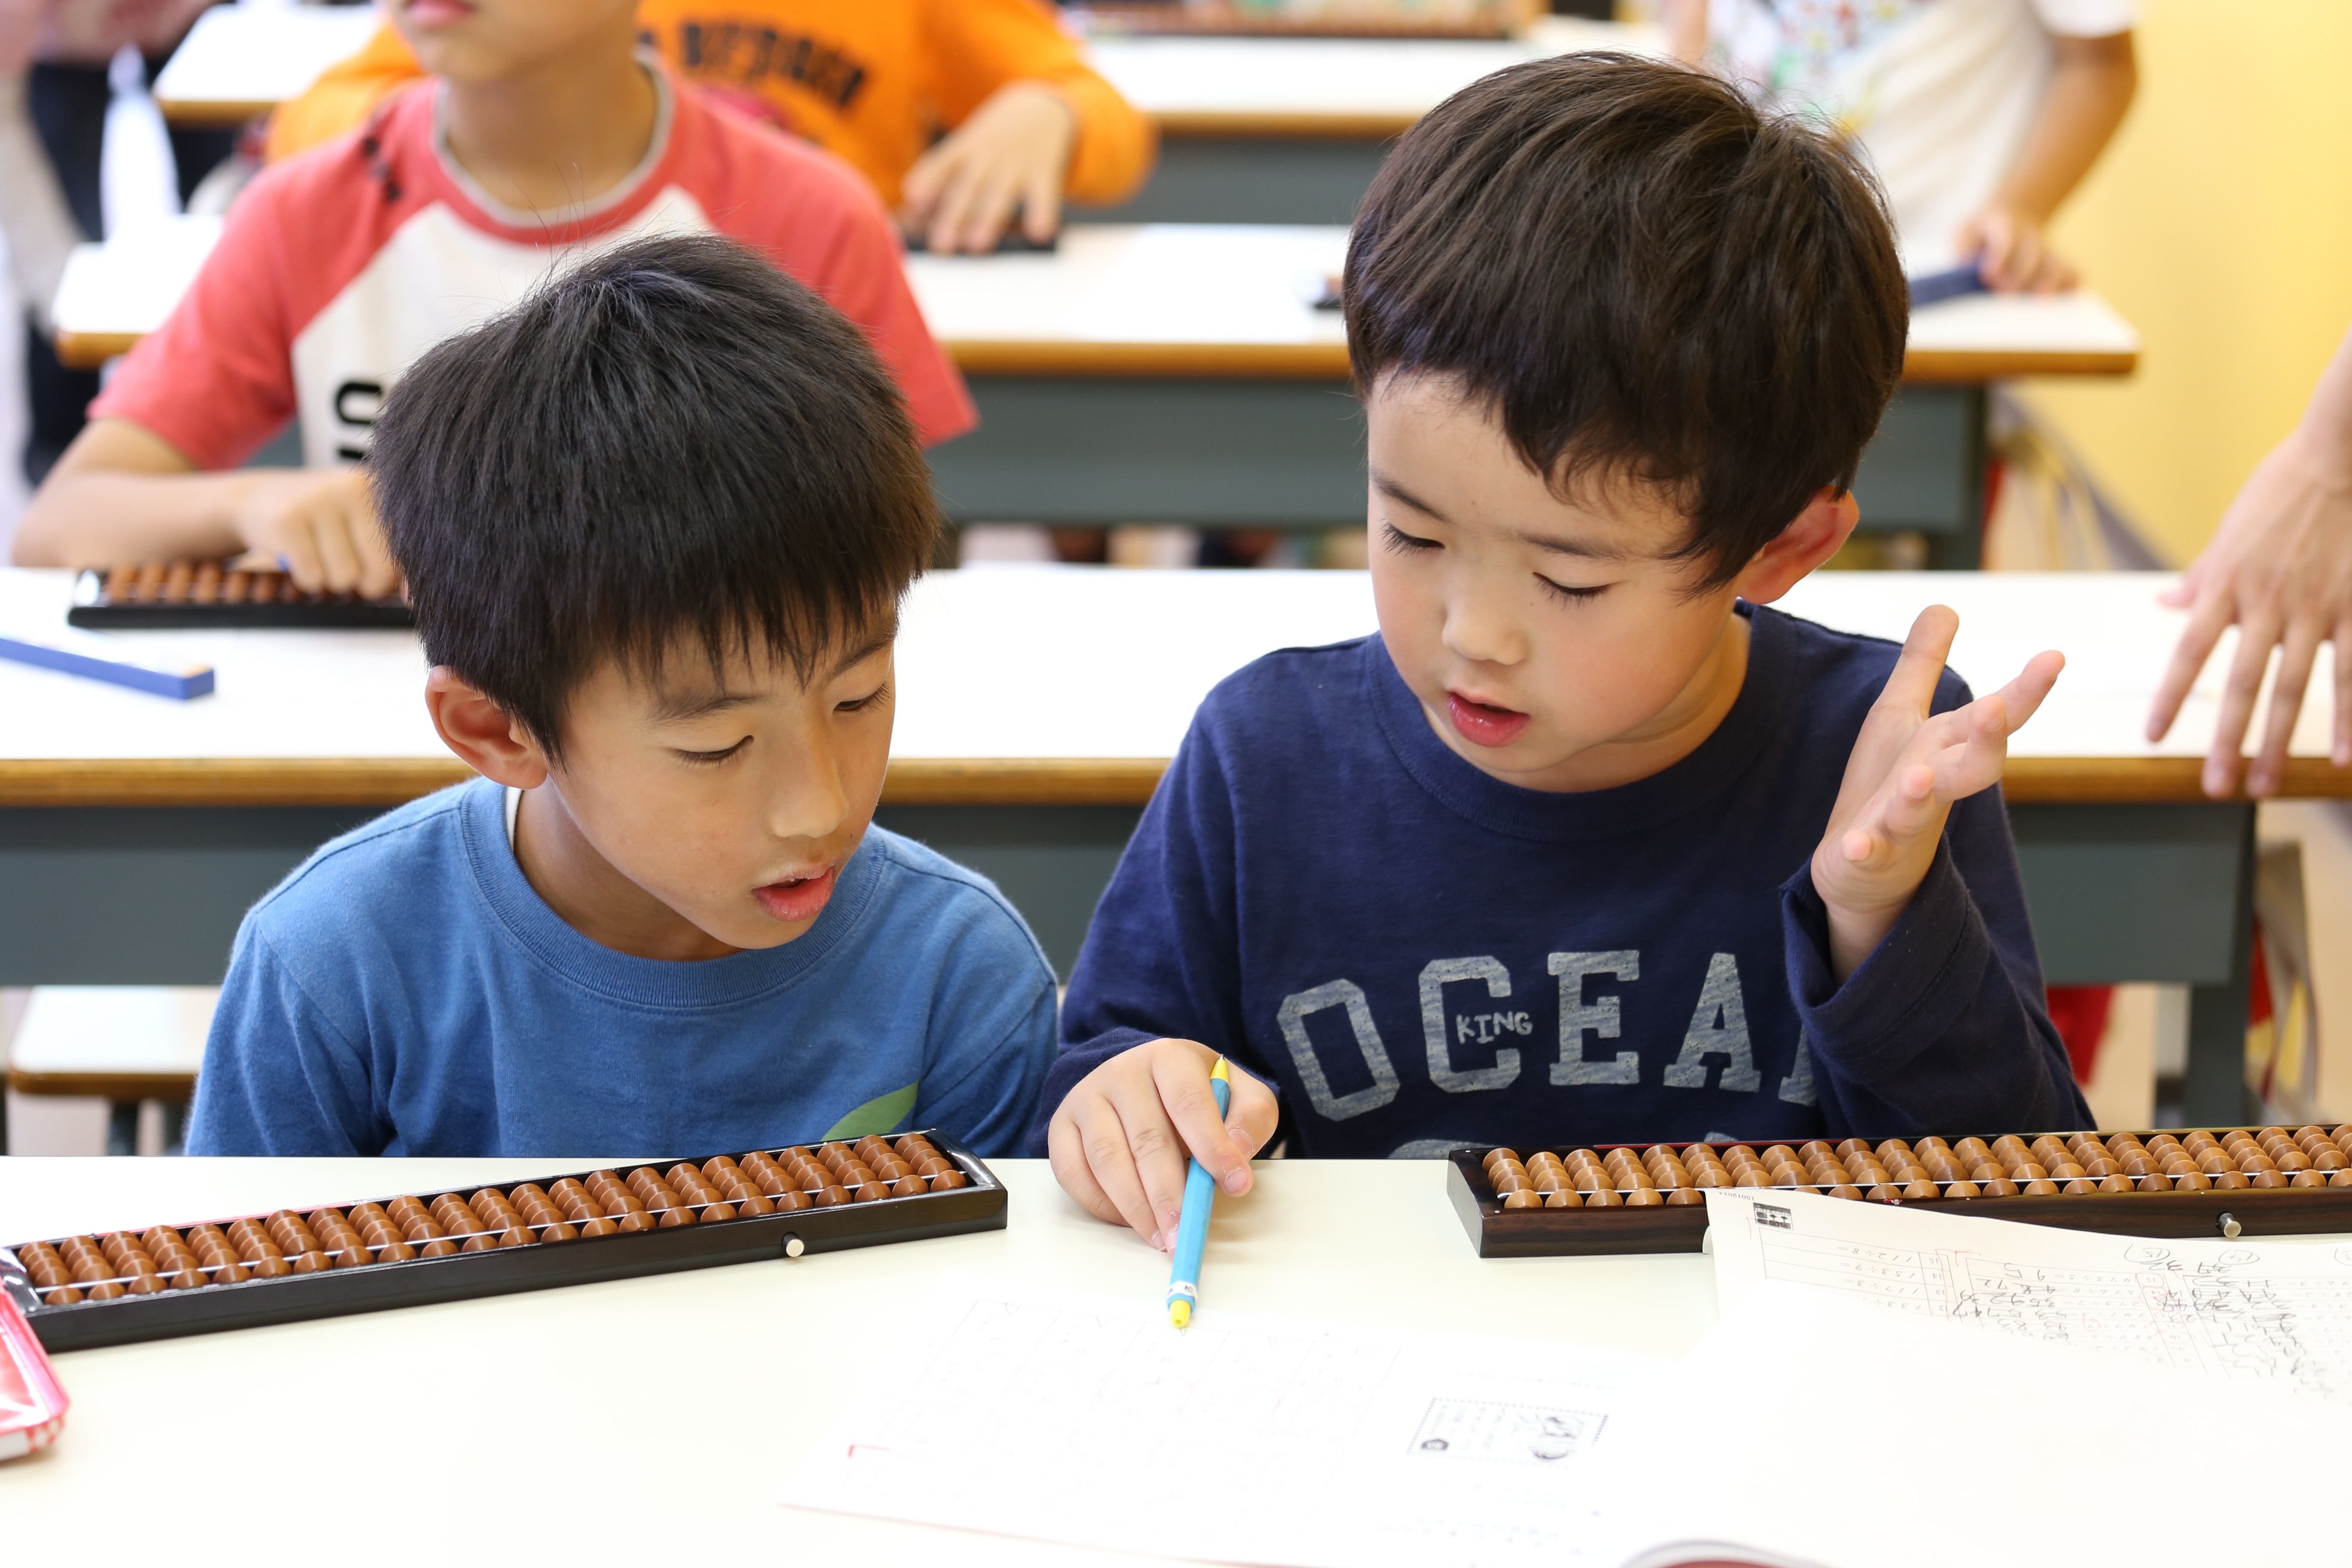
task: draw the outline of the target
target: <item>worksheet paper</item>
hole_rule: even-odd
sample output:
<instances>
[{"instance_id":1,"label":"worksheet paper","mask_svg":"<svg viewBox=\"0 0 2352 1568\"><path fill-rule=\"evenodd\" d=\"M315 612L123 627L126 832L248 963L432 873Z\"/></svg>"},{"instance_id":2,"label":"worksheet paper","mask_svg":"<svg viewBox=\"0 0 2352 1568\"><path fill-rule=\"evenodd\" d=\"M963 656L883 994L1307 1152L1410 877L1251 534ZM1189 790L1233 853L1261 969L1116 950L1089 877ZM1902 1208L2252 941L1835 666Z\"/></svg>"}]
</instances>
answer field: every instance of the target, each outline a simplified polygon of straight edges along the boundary
<instances>
[{"instance_id":1,"label":"worksheet paper","mask_svg":"<svg viewBox=\"0 0 2352 1568\"><path fill-rule=\"evenodd\" d=\"M2334 1561L2342 1535L2341 1412L2276 1385L2228 1387L2203 1374L1979 1331L1927 1316L1876 1310L1852 1294L1766 1280L1739 1300L1670 1374L1617 1421L1584 1484L1609 1499L1587 1556L1629 1568L1726 1562L1838 1568L1985 1568L2101 1562L2142 1554L2180 1563L2240 1563L2254 1542L2285 1542Z\"/></svg>"},{"instance_id":2,"label":"worksheet paper","mask_svg":"<svg viewBox=\"0 0 2352 1568\"><path fill-rule=\"evenodd\" d=\"M2138 1239L1796 1193L1710 1189L1706 1196L1719 1304L1726 1311L1763 1280L1787 1281L1897 1312L1968 1323L2014 1336L2238 1380L2278 1384L2305 1394L2352 1401L2352 1247L2266 1239Z\"/></svg>"},{"instance_id":3,"label":"worksheet paper","mask_svg":"<svg viewBox=\"0 0 2352 1568\"><path fill-rule=\"evenodd\" d=\"M950 1272L917 1316L937 1331L856 1398L784 1489L790 1505L1144 1552L1307 1568L1394 1564L1428 1568L1580 1564L1594 1531L1594 1501L1578 1479L1622 1409L1672 1364L1653 1357L1548 1342L1374 1329L1201 1309L1189 1330L1171 1328L1161 1301L1040 1289Z\"/></svg>"}]
</instances>

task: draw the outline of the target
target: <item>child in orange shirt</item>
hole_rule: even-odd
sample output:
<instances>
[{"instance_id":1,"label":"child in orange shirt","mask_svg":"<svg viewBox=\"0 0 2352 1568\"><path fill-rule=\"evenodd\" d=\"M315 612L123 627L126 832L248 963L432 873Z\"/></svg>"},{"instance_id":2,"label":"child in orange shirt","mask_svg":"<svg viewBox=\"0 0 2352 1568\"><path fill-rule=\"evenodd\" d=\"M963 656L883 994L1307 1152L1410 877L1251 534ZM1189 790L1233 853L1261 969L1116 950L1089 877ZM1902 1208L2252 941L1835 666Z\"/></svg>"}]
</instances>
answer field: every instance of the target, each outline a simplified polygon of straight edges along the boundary
<instances>
[{"instance_id":1,"label":"child in orange shirt","mask_svg":"<svg viewBox=\"0 0 2352 1568\"><path fill-rule=\"evenodd\" d=\"M934 251L992 248L1018 209L1024 233L1041 242L1055 232L1064 198L1101 205L1123 199L1148 175L1155 151L1152 126L1089 67L1038 0L643 0L639 26L670 65L699 86L723 91L856 165ZM267 151L273 160L352 129L385 96L420 73L413 53L388 26L360 53L334 67L272 119Z\"/></svg>"},{"instance_id":2,"label":"child in orange shirt","mask_svg":"<svg viewBox=\"0 0 2352 1568\"><path fill-rule=\"evenodd\" d=\"M777 134L690 89L637 48L635 0L397 0L388 8L436 79L394 95L349 134L263 172L231 208L219 243L173 315L124 361L26 512L12 543L17 565L58 567L261 552L280 559L301 587L383 595L397 584L363 467L378 410L401 373L432 345L475 324L562 266L651 232L719 232L761 254L862 328L898 384L919 437L929 443L962 435L976 420L962 382L922 322L886 211L859 174L820 149ZM299 469L238 468L291 418L299 427L306 465Z\"/></svg>"}]
</instances>

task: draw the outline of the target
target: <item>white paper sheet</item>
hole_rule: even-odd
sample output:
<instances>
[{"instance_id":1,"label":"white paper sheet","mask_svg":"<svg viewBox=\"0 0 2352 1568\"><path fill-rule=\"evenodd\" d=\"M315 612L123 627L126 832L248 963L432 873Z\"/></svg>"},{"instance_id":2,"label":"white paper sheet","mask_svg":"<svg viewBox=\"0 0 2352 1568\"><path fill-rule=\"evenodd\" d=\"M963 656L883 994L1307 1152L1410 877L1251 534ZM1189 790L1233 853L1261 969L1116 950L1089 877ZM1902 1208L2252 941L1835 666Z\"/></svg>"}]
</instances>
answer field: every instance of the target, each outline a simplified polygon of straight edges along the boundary
<instances>
[{"instance_id":1,"label":"white paper sheet","mask_svg":"<svg viewBox=\"0 0 2352 1568\"><path fill-rule=\"evenodd\" d=\"M1726 1310L1762 1280L1786 1280L1889 1310L1969 1323L2016 1336L2241 1380L2284 1384L2301 1393L2352 1401L2352 1247L2276 1239L2149 1239L2087 1233L1801 1194L1730 1189L1708 1192L1709 1220L1719 1302Z\"/></svg>"},{"instance_id":2,"label":"white paper sheet","mask_svg":"<svg viewBox=\"0 0 2352 1568\"><path fill-rule=\"evenodd\" d=\"M1923 1316L1872 1310L1855 1295L1768 1281L1743 1297L1668 1378L1619 1417L1584 1484L1610 1499L1588 1555L1630 1568L1716 1560L1843 1568L1986 1568L1999 1563L2071 1563L2143 1556L2170 1563L2236 1563L2255 1542L2289 1542L2335 1561L2341 1531L2340 1411L2275 1386L2225 1387L2203 1375L1985 1333Z\"/></svg>"},{"instance_id":3,"label":"white paper sheet","mask_svg":"<svg viewBox=\"0 0 2352 1568\"><path fill-rule=\"evenodd\" d=\"M919 1313L937 1332L862 1394L784 1489L786 1504L1144 1552L1294 1566L1580 1563L1594 1528L1591 1495L1578 1482L1622 1409L1671 1364L1652 1357L1545 1342L1382 1330L1227 1312L1205 1304L1188 1331L1172 1330L1160 1302L1034 1289L950 1272Z\"/></svg>"}]
</instances>

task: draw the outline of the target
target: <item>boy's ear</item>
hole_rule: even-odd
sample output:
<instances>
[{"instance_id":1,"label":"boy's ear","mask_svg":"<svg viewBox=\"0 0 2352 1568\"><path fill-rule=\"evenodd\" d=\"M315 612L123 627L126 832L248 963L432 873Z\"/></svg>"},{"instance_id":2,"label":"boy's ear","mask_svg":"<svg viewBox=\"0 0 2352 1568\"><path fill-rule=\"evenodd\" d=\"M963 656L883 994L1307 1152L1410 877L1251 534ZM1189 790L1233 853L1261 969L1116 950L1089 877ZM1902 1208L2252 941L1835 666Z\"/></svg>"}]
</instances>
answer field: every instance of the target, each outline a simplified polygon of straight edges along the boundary
<instances>
[{"instance_id":1,"label":"boy's ear","mask_svg":"<svg viewBox=\"0 0 2352 1568\"><path fill-rule=\"evenodd\" d=\"M503 785L530 790L546 781L550 770L543 752L519 724L482 692L446 666L435 666L428 673L425 700L436 730L450 750L476 772Z\"/></svg>"},{"instance_id":2,"label":"boy's ear","mask_svg":"<svg viewBox=\"0 0 2352 1568\"><path fill-rule=\"evenodd\" d=\"M1858 524L1859 508L1850 490L1841 492L1826 487L1816 493L1803 510L1752 559L1735 584L1738 595L1753 604L1770 604L1785 595L1793 585L1835 553Z\"/></svg>"}]
</instances>

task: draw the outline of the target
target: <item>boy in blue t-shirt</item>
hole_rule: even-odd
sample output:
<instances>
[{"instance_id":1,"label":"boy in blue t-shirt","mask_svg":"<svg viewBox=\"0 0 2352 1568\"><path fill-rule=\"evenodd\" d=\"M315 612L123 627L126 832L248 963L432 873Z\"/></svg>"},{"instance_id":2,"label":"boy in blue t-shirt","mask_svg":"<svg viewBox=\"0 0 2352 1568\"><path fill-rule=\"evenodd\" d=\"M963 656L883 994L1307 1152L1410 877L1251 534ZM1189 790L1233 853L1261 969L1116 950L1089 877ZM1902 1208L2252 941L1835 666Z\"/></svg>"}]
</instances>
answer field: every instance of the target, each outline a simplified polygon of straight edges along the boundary
<instances>
[{"instance_id":1,"label":"boy in blue t-shirt","mask_svg":"<svg viewBox=\"0 0 2352 1568\"><path fill-rule=\"evenodd\" d=\"M432 350L401 379L383 409L367 472L432 665L425 699L443 740L484 778L414 803L326 846L256 907L241 927L199 1080L188 1147L200 1154L683 1155L936 1126L992 1154L1015 1148L1053 1052L1055 981L1030 931L988 881L871 824L890 747L897 605L939 535L928 472L900 395L862 333L813 292L727 239L681 237L640 241L580 263L506 313Z\"/></svg>"},{"instance_id":2,"label":"boy in blue t-shirt","mask_svg":"<svg viewBox=\"0 0 2352 1568\"><path fill-rule=\"evenodd\" d=\"M1900 649L1762 608L1832 554L1857 521L1848 486L1903 366L1906 288L1879 196L1850 153L1795 123L1765 119L1714 78L1623 57L1577 56L1508 68L1465 89L1407 133L1369 192L1352 236L1344 293L1355 375L1366 406L1378 637L1265 657L1207 699L1098 908L1066 996L1062 1045L1030 1142L1087 1207L1164 1243L1174 1236L1188 1148L1233 1192L1279 1128L1294 1155L1430 1155L1452 1147L1975 1131L2089 1124L2052 1026L1999 790L2006 739L2047 694L2062 660L2043 653L2000 693L1976 701L1943 667L1958 617L1930 606ZM1244 1069L1221 1124L1207 1076L1220 1052Z\"/></svg>"}]
</instances>

